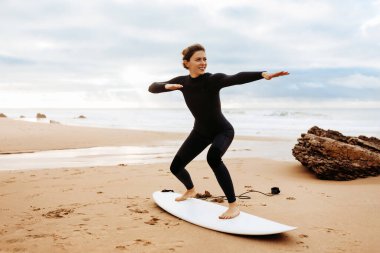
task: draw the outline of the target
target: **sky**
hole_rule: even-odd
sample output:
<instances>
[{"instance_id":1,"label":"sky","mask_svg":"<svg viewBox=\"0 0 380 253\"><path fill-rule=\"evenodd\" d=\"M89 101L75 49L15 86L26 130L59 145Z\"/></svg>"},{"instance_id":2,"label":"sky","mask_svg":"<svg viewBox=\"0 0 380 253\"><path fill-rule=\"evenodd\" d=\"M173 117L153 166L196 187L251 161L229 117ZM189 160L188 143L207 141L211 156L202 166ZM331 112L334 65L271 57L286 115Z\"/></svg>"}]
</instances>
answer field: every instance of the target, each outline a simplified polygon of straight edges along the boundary
<instances>
[{"instance_id":1,"label":"sky","mask_svg":"<svg viewBox=\"0 0 380 253\"><path fill-rule=\"evenodd\" d=\"M287 107L380 108L380 1L363 0L359 1L323 0L318 1L304 0L240 0L232 1L190 0L147 1L101 0L64 1L50 0L0 0L0 108L158 108L181 108L185 106L182 95L179 91L151 95L147 89L152 82L168 80L176 76L189 74L181 62L181 51L190 44L199 43L205 46L208 60L207 72L233 74L243 71L289 71L290 75L269 81L263 80L227 88L220 91L223 107L247 107L252 108Z\"/></svg>"}]
</instances>

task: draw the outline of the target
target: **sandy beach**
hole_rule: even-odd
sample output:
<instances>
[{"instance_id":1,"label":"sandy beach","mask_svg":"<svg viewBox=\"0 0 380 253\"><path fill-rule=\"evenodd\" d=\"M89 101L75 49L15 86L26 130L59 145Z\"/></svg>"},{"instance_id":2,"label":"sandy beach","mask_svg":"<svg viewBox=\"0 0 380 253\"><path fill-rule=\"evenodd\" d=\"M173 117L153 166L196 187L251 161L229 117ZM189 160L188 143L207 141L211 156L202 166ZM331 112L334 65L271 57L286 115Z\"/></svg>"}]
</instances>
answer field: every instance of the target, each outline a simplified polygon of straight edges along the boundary
<instances>
[{"instance_id":1,"label":"sandy beach","mask_svg":"<svg viewBox=\"0 0 380 253\"><path fill-rule=\"evenodd\" d=\"M217 232L188 223L165 212L154 203L151 197L152 192L164 189L171 189L182 193L183 187L170 171L168 162L146 165L123 165L74 168L59 168L32 170L0 171L0 252L221 252L376 252L380 246L378 238L380 231L380 176L344 182L318 180L297 161L280 161L258 158L233 158L224 160L234 181L236 195L251 189L268 192L272 186L280 187L281 194L272 197L250 192L251 199L239 200L240 210L259 216L297 227L294 231L272 236L239 236ZM81 148L103 146L142 145L157 145L168 140L183 140L187 135L174 133L80 127L0 119L0 151L1 155L48 150ZM187 168L191 174L198 192L210 191L214 195L224 195L206 161L193 161ZM276 138L237 137L271 142Z\"/></svg>"}]
</instances>

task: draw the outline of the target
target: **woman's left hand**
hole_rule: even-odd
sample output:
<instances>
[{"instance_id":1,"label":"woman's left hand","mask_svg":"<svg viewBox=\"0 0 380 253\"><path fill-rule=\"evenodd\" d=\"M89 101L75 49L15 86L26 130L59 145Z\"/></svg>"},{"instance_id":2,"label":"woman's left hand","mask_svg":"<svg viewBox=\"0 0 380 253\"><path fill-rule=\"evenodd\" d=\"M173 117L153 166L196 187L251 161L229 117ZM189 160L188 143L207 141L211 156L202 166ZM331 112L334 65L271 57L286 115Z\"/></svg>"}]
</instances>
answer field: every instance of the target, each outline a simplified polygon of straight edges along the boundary
<instances>
[{"instance_id":1,"label":"woman's left hand","mask_svg":"<svg viewBox=\"0 0 380 253\"><path fill-rule=\"evenodd\" d=\"M281 71L279 72L274 73L270 74L272 73L263 72L262 75L266 80L271 80L273 78L286 75L288 75L290 74L286 71Z\"/></svg>"}]
</instances>

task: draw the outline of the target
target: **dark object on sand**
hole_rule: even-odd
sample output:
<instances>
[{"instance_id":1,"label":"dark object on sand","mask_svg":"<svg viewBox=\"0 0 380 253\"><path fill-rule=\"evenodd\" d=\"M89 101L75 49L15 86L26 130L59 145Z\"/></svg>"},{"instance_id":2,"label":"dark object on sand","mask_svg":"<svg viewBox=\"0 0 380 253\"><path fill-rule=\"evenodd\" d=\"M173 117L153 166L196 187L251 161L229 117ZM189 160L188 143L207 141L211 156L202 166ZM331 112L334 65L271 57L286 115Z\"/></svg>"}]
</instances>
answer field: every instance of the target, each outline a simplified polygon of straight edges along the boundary
<instances>
[{"instance_id":1,"label":"dark object on sand","mask_svg":"<svg viewBox=\"0 0 380 253\"><path fill-rule=\"evenodd\" d=\"M217 196L219 197L212 196L212 194L208 191L206 190L204 194L198 193L196 194L195 198L207 200L205 199L212 199L209 201L214 202L223 203L224 201L224 197L226 196Z\"/></svg>"},{"instance_id":2,"label":"dark object on sand","mask_svg":"<svg viewBox=\"0 0 380 253\"><path fill-rule=\"evenodd\" d=\"M315 126L314 125L306 134L302 134L297 143L293 149L293 156L307 168L315 173L319 179L334 180L350 180L372 176L376 176L380 174L380 140L374 137L369 138L365 136L353 137L345 136L339 132L331 130L324 130Z\"/></svg>"},{"instance_id":3,"label":"dark object on sand","mask_svg":"<svg viewBox=\"0 0 380 253\"><path fill-rule=\"evenodd\" d=\"M37 120L38 119L46 118L46 115L41 113L37 113L36 116Z\"/></svg>"},{"instance_id":4,"label":"dark object on sand","mask_svg":"<svg viewBox=\"0 0 380 253\"><path fill-rule=\"evenodd\" d=\"M204 194L198 193L197 193L195 197L198 198L207 198L212 197L211 193L210 192L206 190Z\"/></svg>"},{"instance_id":5,"label":"dark object on sand","mask_svg":"<svg viewBox=\"0 0 380 253\"><path fill-rule=\"evenodd\" d=\"M279 187L272 187L271 190L271 194L274 195L281 193L280 192L280 191Z\"/></svg>"},{"instance_id":6,"label":"dark object on sand","mask_svg":"<svg viewBox=\"0 0 380 253\"><path fill-rule=\"evenodd\" d=\"M0 118L6 118L7 116L5 114L1 113L0 114Z\"/></svg>"}]
</instances>

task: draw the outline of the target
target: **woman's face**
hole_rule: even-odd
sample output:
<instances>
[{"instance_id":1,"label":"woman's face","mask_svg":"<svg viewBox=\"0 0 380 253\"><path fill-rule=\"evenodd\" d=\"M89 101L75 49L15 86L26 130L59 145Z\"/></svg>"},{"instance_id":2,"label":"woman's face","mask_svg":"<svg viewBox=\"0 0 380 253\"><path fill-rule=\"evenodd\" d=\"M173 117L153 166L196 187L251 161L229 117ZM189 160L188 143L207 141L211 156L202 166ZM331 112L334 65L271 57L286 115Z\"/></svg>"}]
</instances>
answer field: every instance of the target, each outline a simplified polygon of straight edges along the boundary
<instances>
[{"instance_id":1,"label":"woman's face","mask_svg":"<svg viewBox=\"0 0 380 253\"><path fill-rule=\"evenodd\" d=\"M185 61L185 64L189 71L192 78L193 77L194 78L204 74L207 66L207 62L206 53L203 51L196 51L191 57L189 61Z\"/></svg>"}]
</instances>

